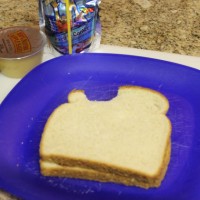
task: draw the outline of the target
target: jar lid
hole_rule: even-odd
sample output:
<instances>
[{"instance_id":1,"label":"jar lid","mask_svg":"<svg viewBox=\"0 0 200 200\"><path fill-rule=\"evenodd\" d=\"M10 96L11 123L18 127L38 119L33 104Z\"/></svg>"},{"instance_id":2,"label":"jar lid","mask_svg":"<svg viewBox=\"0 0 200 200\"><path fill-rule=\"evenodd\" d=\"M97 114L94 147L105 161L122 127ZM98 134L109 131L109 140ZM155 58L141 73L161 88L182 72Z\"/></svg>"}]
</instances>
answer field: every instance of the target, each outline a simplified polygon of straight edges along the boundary
<instances>
[{"instance_id":1,"label":"jar lid","mask_svg":"<svg viewBox=\"0 0 200 200\"><path fill-rule=\"evenodd\" d=\"M18 59L30 56L37 53L38 52L43 48L46 42L46 37L44 33L38 29L36 28L28 27L16 26L18 27L13 27L0 30L0 58L3 59Z\"/></svg>"}]
</instances>

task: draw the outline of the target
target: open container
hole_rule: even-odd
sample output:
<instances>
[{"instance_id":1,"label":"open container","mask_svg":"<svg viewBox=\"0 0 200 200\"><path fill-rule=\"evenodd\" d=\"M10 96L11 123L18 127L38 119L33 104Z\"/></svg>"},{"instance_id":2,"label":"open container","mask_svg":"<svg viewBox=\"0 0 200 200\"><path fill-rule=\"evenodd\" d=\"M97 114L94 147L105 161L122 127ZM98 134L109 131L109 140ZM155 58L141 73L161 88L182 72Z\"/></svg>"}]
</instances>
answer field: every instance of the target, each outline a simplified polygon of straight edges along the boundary
<instances>
[{"instance_id":1,"label":"open container","mask_svg":"<svg viewBox=\"0 0 200 200\"><path fill-rule=\"evenodd\" d=\"M0 30L0 69L1 73L9 77L16 78L21 78L24 76L35 67L42 62L43 52L44 47L46 43L46 37L44 33L37 28L29 27L17 26L19 27L13 27Z\"/></svg>"}]
</instances>

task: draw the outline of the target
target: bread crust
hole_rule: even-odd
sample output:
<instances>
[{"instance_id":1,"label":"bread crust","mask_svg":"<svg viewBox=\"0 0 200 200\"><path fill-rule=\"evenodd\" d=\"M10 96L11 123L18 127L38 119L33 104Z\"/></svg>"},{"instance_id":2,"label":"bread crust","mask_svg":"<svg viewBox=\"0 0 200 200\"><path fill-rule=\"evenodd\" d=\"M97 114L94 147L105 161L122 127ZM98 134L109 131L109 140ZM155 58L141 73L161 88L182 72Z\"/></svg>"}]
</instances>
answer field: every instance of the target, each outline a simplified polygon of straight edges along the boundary
<instances>
[{"instance_id":1,"label":"bread crust","mask_svg":"<svg viewBox=\"0 0 200 200\"><path fill-rule=\"evenodd\" d=\"M163 111L163 114L166 114L169 108L169 102L168 100L164 95L157 91L152 89L139 86L125 85L124 86L120 86L118 90L119 93L119 90L128 89L134 89L132 88L139 90L145 90L155 94L161 97L165 102L166 107L165 108Z\"/></svg>"},{"instance_id":2,"label":"bread crust","mask_svg":"<svg viewBox=\"0 0 200 200\"><path fill-rule=\"evenodd\" d=\"M55 162L55 160L49 159L40 160L41 171L42 175L47 176L54 176L63 177L76 178L106 182L114 182L123 184L129 186L137 186L148 189L148 188L155 187L159 187L166 173L170 159L171 153L171 143L169 142L167 146L167 147L163 161L162 167L160 169L158 174L154 177L145 176L144 174L135 173L127 174L126 169L122 174L120 170L118 174L116 170L117 169L108 170L104 165L104 168L99 171L99 170L93 168L89 168L85 166L79 165L77 166L84 170L82 171L77 171L76 169L77 165L71 165L70 160L67 160L67 165L59 164L59 162ZM46 168L42 164L42 162L47 161L56 163L62 168L56 168L56 167L52 169ZM57 158L56 161L58 161ZM61 159L63 162L62 158Z\"/></svg>"}]
</instances>

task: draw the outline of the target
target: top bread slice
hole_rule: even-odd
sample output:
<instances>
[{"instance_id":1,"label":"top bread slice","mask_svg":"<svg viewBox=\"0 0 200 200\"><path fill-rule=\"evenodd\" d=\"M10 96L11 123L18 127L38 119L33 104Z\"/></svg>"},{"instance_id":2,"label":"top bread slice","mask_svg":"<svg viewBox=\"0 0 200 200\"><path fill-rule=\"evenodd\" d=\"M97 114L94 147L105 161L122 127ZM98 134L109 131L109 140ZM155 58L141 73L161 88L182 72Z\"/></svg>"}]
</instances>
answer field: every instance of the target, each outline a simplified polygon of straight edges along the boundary
<instances>
[{"instance_id":1,"label":"top bread slice","mask_svg":"<svg viewBox=\"0 0 200 200\"><path fill-rule=\"evenodd\" d=\"M162 180L169 160L169 155L166 160L166 153L171 148L170 144L171 124L166 115L169 107L168 100L160 93L150 89L132 86L125 86L119 88L117 96L109 101L89 101L83 91L72 91L68 97L68 103L62 104L52 113L45 126L40 145L40 152L41 160L56 163L65 166L81 167L85 169L92 169L101 172L110 173L126 177L133 178L138 177L145 182L152 180L150 186L154 187L155 180Z\"/></svg>"}]
</instances>

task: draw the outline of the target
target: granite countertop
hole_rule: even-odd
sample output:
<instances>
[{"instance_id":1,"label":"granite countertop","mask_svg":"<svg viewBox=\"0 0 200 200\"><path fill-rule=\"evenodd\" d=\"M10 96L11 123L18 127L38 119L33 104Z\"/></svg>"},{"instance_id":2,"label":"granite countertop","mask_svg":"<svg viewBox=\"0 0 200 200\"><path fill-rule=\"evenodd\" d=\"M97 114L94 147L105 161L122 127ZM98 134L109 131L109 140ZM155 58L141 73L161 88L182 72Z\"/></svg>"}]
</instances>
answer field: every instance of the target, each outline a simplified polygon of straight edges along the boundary
<instances>
[{"instance_id":1,"label":"granite countertop","mask_svg":"<svg viewBox=\"0 0 200 200\"><path fill-rule=\"evenodd\" d=\"M200 56L200 0L123 0L119 1L113 0L102 0L100 8L101 8L100 14L102 27L102 44L114 45L131 47L140 49L144 49L175 53L186 55ZM37 0L21 0L19 5L19 1L12 0L12 4L6 0L1 0L0 9L0 14L1 20L0 25L0 29L10 26L23 25L27 25L38 26L38 5ZM0 200L5 200L16 199L3 192L0 195Z\"/></svg>"},{"instance_id":2,"label":"granite countertop","mask_svg":"<svg viewBox=\"0 0 200 200\"><path fill-rule=\"evenodd\" d=\"M123 0L119 1L113 0L101 0L100 8L101 8L100 14L102 27L102 44L125 46L141 49L155 50L165 52L176 53L186 55L200 56L200 0ZM19 5L17 1L12 0L12 4L6 0L1 0L0 9L1 22L0 23L0 29L8 26L21 25L38 25L38 0L21 0Z\"/></svg>"},{"instance_id":3,"label":"granite countertop","mask_svg":"<svg viewBox=\"0 0 200 200\"><path fill-rule=\"evenodd\" d=\"M15 26L19 26L23 25L30 26L38 26L38 0L22 0L18 1L12 0L10 1L6 0L0 0L0 19L1 17L0 24L0 29L3 28Z\"/></svg>"},{"instance_id":4,"label":"granite countertop","mask_svg":"<svg viewBox=\"0 0 200 200\"><path fill-rule=\"evenodd\" d=\"M126 0L116 1L114 0L102 0L100 16L101 16L102 26L102 44L109 44L132 47L140 49L145 49L187 55L200 56L200 0Z\"/></svg>"}]
</instances>

